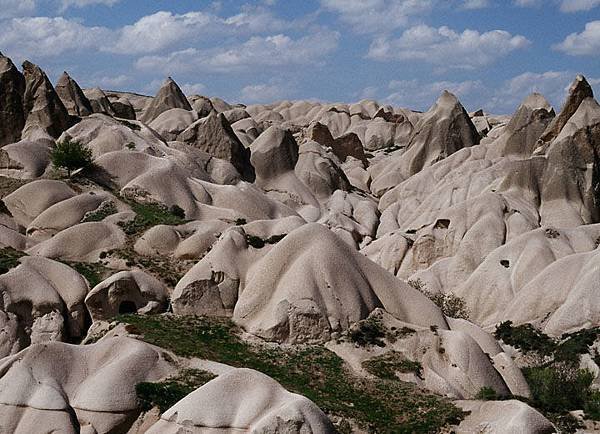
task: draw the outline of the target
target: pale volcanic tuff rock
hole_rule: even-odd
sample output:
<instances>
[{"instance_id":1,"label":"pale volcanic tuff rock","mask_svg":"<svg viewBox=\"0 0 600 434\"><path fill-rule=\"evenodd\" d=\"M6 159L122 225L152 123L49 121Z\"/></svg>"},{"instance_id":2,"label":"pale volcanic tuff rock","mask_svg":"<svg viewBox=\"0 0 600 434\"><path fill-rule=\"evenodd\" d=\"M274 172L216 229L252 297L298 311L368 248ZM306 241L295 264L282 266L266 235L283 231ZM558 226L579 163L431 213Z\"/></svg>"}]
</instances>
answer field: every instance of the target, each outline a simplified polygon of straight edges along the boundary
<instances>
[{"instance_id":1,"label":"pale volcanic tuff rock","mask_svg":"<svg viewBox=\"0 0 600 434\"><path fill-rule=\"evenodd\" d=\"M542 414L521 401L515 400L508 400L506 401L457 401L458 406L471 413L460 424L455 431L459 434L469 434L483 432L491 434L512 433L549 434L556 432L556 429L549 420L545 418Z\"/></svg>"},{"instance_id":2,"label":"pale volcanic tuff rock","mask_svg":"<svg viewBox=\"0 0 600 434\"><path fill-rule=\"evenodd\" d=\"M69 114L46 75L38 66L26 61L23 64L23 72L25 79L25 90L23 100L23 106L26 119L23 129L22 138L34 139L46 137L56 138L70 126Z\"/></svg>"},{"instance_id":3,"label":"pale volcanic tuff rock","mask_svg":"<svg viewBox=\"0 0 600 434\"><path fill-rule=\"evenodd\" d=\"M177 140L191 145L217 158L223 159L230 162L238 171L244 180L254 181L254 169L250 163L250 153L239 140L235 134L226 118L222 113L218 114L212 113L207 116L195 122L177 136Z\"/></svg>"},{"instance_id":4,"label":"pale volcanic tuff rock","mask_svg":"<svg viewBox=\"0 0 600 434\"><path fill-rule=\"evenodd\" d=\"M332 333L347 329L351 323L366 318L371 311L378 307L382 307L407 322L428 326L432 324L447 328L446 322L439 309L420 293L399 281L357 252L321 224L307 224L295 229L272 247L256 249L247 245L243 232L236 230L226 232L210 254L192 268L177 286L173 295L174 309L179 304L186 305L186 312L195 311L190 301L207 297L216 307L233 309L233 320L249 332L268 340L293 343L328 339Z\"/></svg>"},{"instance_id":5,"label":"pale volcanic tuff rock","mask_svg":"<svg viewBox=\"0 0 600 434\"><path fill-rule=\"evenodd\" d=\"M89 288L85 279L67 265L45 258L25 257L21 259L21 264L0 276L0 290L3 301L0 318L4 332L0 340L0 358L15 353L33 343L37 343L81 338L85 333L85 307L83 302Z\"/></svg>"},{"instance_id":6,"label":"pale volcanic tuff rock","mask_svg":"<svg viewBox=\"0 0 600 434\"><path fill-rule=\"evenodd\" d=\"M141 116L140 120L145 123L150 123L162 113L170 109L179 108L191 111L192 108L189 102L177 84L169 77L163 84L156 95L148 104L144 110L144 114Z\"/></svg>"},{"instance_id":7,"label":"pale volcanic tuff rock","mask_svg":"<svg viewBox=\"0 0 600 434\"><path fill-rule=\"evenodd\" d=\"M93 113L97 113L104 114L111 116L115 116L115 112L109 99L102 89L95 87L97 88L86 89L84 92L85 96L87 97L91 105Z\"/></svg>"},{"instance_id":8,"label":"pale volcanic tuff rock","mask_svg":"<svg viewBox=\"0 0 600 434\"><path fill-rule=\"evenodd\" d=\"M54 143L51 139L39 139L34 141L28 140L22 140L5 146L0 149L0 173L6 176L23 179L34 179L43 175L50 163L50 153Z\"/></svg>"},{"instance_id":9,"label":"pale volcanic tuff rock","mask_svg":"<svg viewBox=\"0 0 600 434\"><path fill-rule=\"evenodd\" d=\"M16 67L9 58L4 56L0 52L0 146L16 142L21 138L21 132L25 124L25 119L26 115L23 110L23 101L25 90L25 79L23 75Z\"/></svg>"},{"instance_id":10,"label":"pale volcanic tuff rock","mask_svg":"<svg viewBox=\"0 0 600 434\"><path fill-rule=\"evenodd\" d=\"M75 80L72 79L66 71L65 71L58 80L55 87L56 92L70 115L80 117L87 116L93 113L92 105L84 93Z\"/></svg>"},{"instance_id":11,"label":"pale volcanic tuff rock","mask_svg":"<svg viewBox=\"0 0 600 434\"><path fill-rule=\"evenodd\" d=\"M366 166L368 163L360 140L357 135L353 133L349 133L334 139L329 130L326 126L317 122L311 126L308 133L310 138L315 141L326 147L330 147L335 155L343 162L344 162L349 155L361 161Z\"/></svg>"},{"instance_id":12,"label":"pale volcanic tuff rock","mask_svg":"<svg viewBox=\"0 0 600 434\"><path fill-rule=\"evenodd\" d=\"M121 337L104 339L97 343L88 345L73 345L56 342L35 344L15 355L3 359L0 380L0 419L6 432L21 433L39 432L40 426L47 432L126 432L140 414L134 385L144 381L157 381L177 372L172 357L159 349L133 339Z\"/></svg>"},{"instance_id":13,"label":"pale volcanic tuff rock","mask_svg":"<svg viewBox=\"0 0 600 434\"><path fill-rule=\"evenodd\" d=\"M163 312L166 308L168 294L165 285L152 276L140 270L122 271L114 274L89 291L85 299L85 303L89 311L93 321L109 320L118 314L131 313L151 314Z\"/></svg>"},{"instance_id":14,"label":"pale volcanic tuff rock","mask_svg":"<svg viewBox=\"0 0 600 434\"><path fill-rule=\"evenodd\" d=\"M479 141L479 136L467 113L456 97L448 92L444 92L433 106L417 123L405 151L399 155L395 154L375 165L371 165L369 170L373 179L371 186L371 190L375 195L379 196L420 171L424 168L430 166L462 149L477 145Z\"/></svg>"},{"instance_id":15,"label":"pale volcanic tuff rock","mask_svg":"<svg viewBox=\"0 0 600 434\"><path fill-rule=\"evenodd\" d=\"M163 414L160 420L147 431L148 434L175 434L183 431L192 434L200 434L216 430L225 432L272 433L300 434L307 433L334 434L336 430L326 416L315 404L305 397L286 391L279 383L260 372L248 369L233 369L206 384L187 396Z\"/></svg>"},{"instance_id":16,"label":"pale volcanic tuff rock","mask_svg":"<svg viewBox=\"0 0 600 434\"><path fill-rule=\"evenodd\" d=\"M111 101L111 105L115 113L115 116L123 119L136 120L136 114L134 106L128 98L122 97L124 98L119 98Z\"/></svg>"},{"instance_id":17,"label":"pale volcanic tuff rock","mask_svg":"<svg viewBox=\"0 0 600 434\"><path fill-rule=\"evenodd\" d=\"M575 113L583 101L587 98L593 98L593 90L583 75L578 75L570 86L567 99L559 115L553 119L539 139L538 145L542 145L551 142L560 132L568 121Z\"/></svg>"}]
</instances>

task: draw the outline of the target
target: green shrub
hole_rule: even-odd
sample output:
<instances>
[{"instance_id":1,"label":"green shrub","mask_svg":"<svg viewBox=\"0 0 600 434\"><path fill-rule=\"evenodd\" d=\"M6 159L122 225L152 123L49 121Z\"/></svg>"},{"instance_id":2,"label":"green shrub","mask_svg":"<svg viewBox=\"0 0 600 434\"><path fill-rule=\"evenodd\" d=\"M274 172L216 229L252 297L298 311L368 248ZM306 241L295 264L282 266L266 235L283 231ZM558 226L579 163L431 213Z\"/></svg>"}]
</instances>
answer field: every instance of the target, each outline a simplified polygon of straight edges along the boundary
<instances>
[{"instance_id":1,"label":"green shrub","mask_svg":"<svg viewBox=\"0 0 600 434\"><path fill-rule=\"evenodd\" d=\"M496 326L494 334L495 338L526 352L531 351L536 351L543 355L550 355L556 350L556 344L553 339L536 329L530 324L525 324L514 327L511 321L505 321Z\"/></svg>"},{"instance_id":2,"label":"green shrub","mask_svg":"<svg viewBox=\"0 0 600 434\"><path fill-rule=\"evenodd\" d=\"M443 293L439 292L433 293L428 290L424 282L420 278L413 280L407 280L409 285L422 293L438 306L446 316L453 318L469 319L469 311L465 301L451 292L447 293Z\"/></svg>"},{"instance_id":3,"label":"green shrub","mask_svg":"<svg viewBox=\"0 0 600 434\"><path fill-rule=\"evenodd\" d=\"M578 369L571 364L563 363L558 363L551 366L543 367L536 367L524 368L523 371L531 390L532 400L536 407L548 412L561 413L584 408L585 403L591 394L590 387L594 378L590 371Z\"/></svg>"},{"instance_id":4,"label":"green shrub","mask_svg":"<svg viewBox=\"0 0 600 434\"><path fill-rule=\"evenodd\" d=\"M366 346L375 345L380 347L384 347L386 343L382 340L386 337L386 332L383 326L377 321L371 318L356 323L349 331L349 337L352 342L357 344L360 346Z\"/></svg>"},{"instance_id":5,"label":"green shrub","mask_svg":"<svg viewBox=\"0 0 600 434\"><path fill-rule=\"evenodd\" d=\"M495 390L492 388L487 386L483 386L479 391L475 397L476 399L483 400L497 400L499 397Z\"/></svg>"},{"instance_id":6,"label":"green shrub","mask_svg":"<svg viewBox=\"0 0 600 434\"><path fill-rule=\"evenodd\" d=\"M92 164L92 152L88 147L77 141L74 141L69 138L67 138L61 142L57 142L55 146L52 150L50 156L52 164L57 168L61 168L66 169L69 177L71 176L71 171L87 167Z\"/></svg>"}]
</instances>

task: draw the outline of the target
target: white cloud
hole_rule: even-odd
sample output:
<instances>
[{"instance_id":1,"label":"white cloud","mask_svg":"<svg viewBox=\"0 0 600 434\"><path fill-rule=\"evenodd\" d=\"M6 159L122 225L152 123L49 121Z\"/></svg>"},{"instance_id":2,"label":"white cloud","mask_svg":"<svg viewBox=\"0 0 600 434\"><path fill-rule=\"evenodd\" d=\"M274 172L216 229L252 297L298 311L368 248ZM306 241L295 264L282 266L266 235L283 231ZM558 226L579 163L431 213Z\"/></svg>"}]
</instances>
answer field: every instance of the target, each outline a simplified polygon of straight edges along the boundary
<instances>
[{"instance_id":1,"label":"white cloud","mask_svg":"<svg viewBox=\"0 0 600 434\"><path fill-rule=\"evenodd\" d=\"M489 106L505 112L513 112L528 95L534 92L544 95L557 111L559 110L566 91L577 74L569 71L548 71L542 73L528 72L518 75L506 81L502 87L498 89L490 99Z\"/></svg>"},{"instance_id":2,"label":"white cloud","mask_svg":"<svg viewBox=\"0 0 600 434\"><path fill-rule=\"evenodd\" d=\"M241 91L240 100L246 103L258 103L275 102L276 100L280 100L284 98L286 94L286 89L280 85L276 84L255 84L246 86Z\"/></svg>"},{"instance_id":3,"label":"white cloud","mask_svg":"<svg viewBox=\"0 0 600 434\"><path fill-rule=\"evenodd\" d=\"M0 0L0 19L16 17L31 14L35 9L36 5L34 0Z\"/></svg>"},{"instance_id":4,"label":"white cloud","mask_svg":"<svg viewBox=\"0 0 600 434\"><path fill-rule=\"evenodd\" d=\"M206 90L206 86L204 84L200 83L185 83L180 86L185 95L188 95L201 94Z\"/></svg>"},{"instance_id":5,"label":"white cloud","mask_svg":"<svg viewBox=\"0 0 600 434\"><path fill-rule=\"evenodd\" d=\"M407 80L393 81L389 83L389 89L393 92L385 98L384 102L392 105L405 107L413 109L426 110L433 104L444 90L448 90L454 94L460 99L473 94L482 92L485 88L481 82L472 80L459 82L443 81L428 83L421 82L420 80L415 79L413 80Z\"/></svg>"},{"instance_id":6,"label":"white cloud","mask_svg":"<svg viewBox=\"0 0 600 434\"><path fill-rule=\"evenodd\" d=\"M215 24L215 16L201 12L191 12L179 15L164 11L159 12L143 17L133 24L125 26L122 30L118 41L112 50L123 53L146 53L165 49L182 40L201 35L211 31L210 26Z\"/></svg>"},{"instance_id":7,"label":"white cloud","mask_svg":"<svg viewBox=\"0 0 600 434\"><path fill-rule=\"evenodd\" d=\"M188 47L197 43L205 44L210 41L221 40L226 37L234 35L239 36L280 31L286 28L294 27L294 23L287 23L277 18L269 11L263 7L244 6L240 13L227 18L222 18L210 12L196 11L178 15L168 11L161 11L142 17L136 22L121 29L119 39L115 46L108 50L120 53L151 53L178 46Z\"/></svg>"},{"instance_id":8,"label":"white cloud","mask_svg":"<svg viewBox=\"0 0 600 434\"><path fill-rule=\"evenodd\" d=\"M215 72L237 72L244 71L257 67L271 67L291 65L301 65L318 63L321 59L337 48L339 36L338 32L320 31L298 39L293 39L287 35L281 34L266 37L254 36L242 44L231 46L227 48L216 48L204 50L193 48L177 51L164 56L146 56L139 59L135 64L138 69L150 71L161 71L166 74L199 70Z\"/></svg>"},{"instance_id":9,"label":"white cloud","mask_svg":"<svg viewBox=\"0 0 600 434\"><path fill-rule=\"evenodd\" d=\"M431 11L437 2L436 0L321 0L321 5L326 9L339 14L342 21L352 26L355 31L362 33L378 33L390 31L399 28L407 26L411 17L414 17Z\"/></svg>"},{"instance_id":10,"label":"white cloud","mask_svg":"<svg viewBox=\"0 0 600 434\"><path fill-rule=\"evenodd\" d=\"M489 7L491 4L490 0L463 0L463 5L461 6L465 9L480 9Z\"/></svg>"},{"instance_id":11,"label":"white cloud","mask_svg":"<svg viewBox=\"0 0 600 434\"><path fill-rule=\"evenodd\" d=\"M514 0L514 4L519 7L537 7L541 5L541 0Z\"/></svg>"},{"instance_id":12,"label":"white cloud","mask_svg":"<svg viewBox=\"0 0 600 434\"><path fill-rule=\"evenodd\" d=\"M24 18L15 18L3 23L3 30L0 34L0 46L13 56L23 59L31 56L42 57L51 57L67 52L99 47L104 44L109 43L112 33L109 29L101 27L86 27L78 22L60 17L53 18L45 17L26 17Z\"/></svg>"},{"instance_id":13,"label":"white cloud","mask_svg":"<svg viewBox=\"0 0 600 434\"><path fill-rule=\"evenodd\" d=\"M96 77L89 81L93 87L99 87L103 89L116 90L121 87L132 82L132 77L122 74L115 76L104 76Z\"/></svg>"},{"instance_id":14,"label":"white cloud","mask_svg":"<svg viewBox=\"0 0 600 434\"><path fill-rule=\"evenodd\" d=\"M447 68L472 69L488 65L513 51L527 47L530 43L524 36L518 35L514 36L504 30L495 30L483 33L468 29L459 33L445 26L436 29L425 25L419 25L406 30L399 38L391 39L384 37L375 39L371 45L367 57L377 60L414 60L429 63Z\"/></svg>"},{"instance_id":15,"label":"white cloud","mask_svg":"<svg viewBox=\"0 0 600 434\"><path fill-rule=\"evenodd\" d=\"M121 0L61 0L62 8L64 10L72 6L80 8L92 5L101 4L101 5L112 6Z\"/></svg>"},{"instance_id":16,"label":"white cloud","mask_svg":"<svg viewBox=\"0 0 600 434\"><path fill-rule=\"evenodd\" d=\"M583 32L579 33L573 33L567 36L564 41L553 46L553 48L572 56L583 55L600 56L600 20L587 23Z\"/></svg>"},{"instance_id":17,"label":"white cloud","mask_svg":"<svg viewBox=\"0 0 600 434\"><path fill-rule=\"evenodd\" d=\"M573 12L586 11L590 10L600 5L600 0L562 0L560 7L561 11L571 13Z\"/></svg>"}]
</instances>

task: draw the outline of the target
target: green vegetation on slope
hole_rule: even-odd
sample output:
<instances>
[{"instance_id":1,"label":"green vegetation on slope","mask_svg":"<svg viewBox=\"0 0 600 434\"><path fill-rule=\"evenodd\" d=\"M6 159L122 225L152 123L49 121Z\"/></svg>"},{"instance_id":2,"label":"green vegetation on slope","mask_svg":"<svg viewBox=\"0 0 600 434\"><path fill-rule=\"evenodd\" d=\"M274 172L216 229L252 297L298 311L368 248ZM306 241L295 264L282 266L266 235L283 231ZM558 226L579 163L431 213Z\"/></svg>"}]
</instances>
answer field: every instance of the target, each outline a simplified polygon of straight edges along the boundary
<instances>
[{"instance_id":1,"label":"green vegetation on slope","mask_svg":"<svg viewBox=\"0 0 600 434\"><path fill-rule=\"evenodd\" d=\"M0 274L3 274L7 272L11 269L19 265L19 259L27 254L10 247L6 247L1 249L0 250Z\"/></svg>"},{"instance_id":2,"label":"green vegetation on slope","mask_svg":"<svg viewBox=\"0 0 600 434\"><path fill-rule=\"evenodd\" d=\"M184 211L179 207L175 205L169 209L164 205L153 203L141 203L121 197L121 199L130 205L136 216L132 221L120 223L125 233L129 235L138 235L153 226L160 225L177 225L185 223Z\"/></svg>"},{"instance_id":3,"label":"green vegetation on slope","mask_svg":"<svg viewBox=\"0 0 600 434\"><path fill-rule=\"evenodd\" d=\"M136 384L136 393L142 410L147 411L154 407L158 407L162 413L186 396L198 388L215 378L215 375L206 371L195 369L184 369L175 376L160 382L144 382Z\"/></svg>"},{"instance_id":4,"label":"green vegetation on slope","mask_svg":"<svg viewBox=\"0 0 600 434\"><path fill-rule=\"evenodd\" d=\"M439 432L440 428L449 424L457 423L463 418L463 412L446 399L417 389L414 385L396 380L382 379L368 380L355 377L346 369L342 359L322 346L308 346L292 349L263 345L252 345L241 340L237 335L239 331L230 321L197 317L153 316L125 315L118 319L133 326L146 342L162 347L182 356L208 359L238 367L246 367L263 372L281 383L286 389L306 396L328 414L347 421L341 423L340 429L351 419L372 432L383 433L428 433Z\"/></svg>"},{"instance_id":5,"label":"green vegetation on slope","mask_svg":"<svg viewBox=\"0 0 600 434\"><path fill-rule=\"evenodd\" d=\"M514 326L511 321L505 321L497 326L494 334L496 338L519 349L524 353L535 356L532 365L524 368L523 372L531 390L532 397L529 403L541 411L565 432L573 432L579 426L567 412L575 410L584 410L586 417L595 420L600 420L600 392L593 390L591 386L594 378L593 374L586 370L580 369L580 359L583 354L590 354L595 360L600 361L597 351L591 347L600 335L600 328L583 329L573 333L562 335L558 340L543 333L530 324Z\"/></svg>"}]
</instances>

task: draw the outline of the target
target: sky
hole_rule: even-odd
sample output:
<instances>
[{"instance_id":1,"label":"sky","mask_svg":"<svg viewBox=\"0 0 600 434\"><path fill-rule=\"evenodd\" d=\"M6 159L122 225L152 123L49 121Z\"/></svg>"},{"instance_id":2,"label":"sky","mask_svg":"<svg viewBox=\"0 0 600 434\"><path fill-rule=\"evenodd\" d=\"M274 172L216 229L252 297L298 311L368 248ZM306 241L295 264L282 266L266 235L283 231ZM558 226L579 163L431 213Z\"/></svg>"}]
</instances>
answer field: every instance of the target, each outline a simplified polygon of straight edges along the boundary
<instances>
[{"instance_id":1,"label":"sky","mask_svg":"<svg viewBox=\"0 0 600 434\"><path fill-rule=\"evenodd\" d=\"M0 51L19 65L25 58L42 67L54 83L65 69L82 86L154 94L169 75L188 93L222 97L229 102L251 104L285 100L311 99L332 102L354 102L365 98L417 110L427 110L445 88L457 95L468 111L481 108L492 113L512 113L529 92L542 92L558 112L568 87L578 73L584 74L594 89L600 93L600 0L260 0L256 1L128 0L0 0Z\"/></svg>"}]
</instances>

